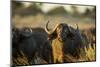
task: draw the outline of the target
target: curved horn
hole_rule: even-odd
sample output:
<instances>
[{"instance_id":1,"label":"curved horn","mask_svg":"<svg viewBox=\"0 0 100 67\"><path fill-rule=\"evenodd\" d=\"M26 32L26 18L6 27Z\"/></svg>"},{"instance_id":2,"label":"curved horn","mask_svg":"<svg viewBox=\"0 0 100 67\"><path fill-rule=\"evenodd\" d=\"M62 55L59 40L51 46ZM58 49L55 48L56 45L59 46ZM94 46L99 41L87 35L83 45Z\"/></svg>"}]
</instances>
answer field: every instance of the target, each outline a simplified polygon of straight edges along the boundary
<instances>
[{"instance_id":1,"label":"curved horn","mask_svg":"<svg viewBox=\"0 0 100 67\"><path fill-rule=\"evenodd\" d=\"M45 30L49 35L50 33L50 32L48 28L48 26L49 20L46 24Z\"/></svg>"},{"instance_id":2,"label":"curved horn","mask_svg":"<svg viewBox=\"0 0 100 67\"><path fill-rule=\"evenodd\" d=\"M56 25L53 30L50 31L50 29L48 29L48 26L49 20L46 25L45 30L48 34L52 34L56 29L59 25L59 24Z\"/></svg>"},{"instance_id":3,"label":"curved horn","mask_svg":"<svg viewBox=\"0 0 100 67\"><path fill-rule=\"evenodd\" d=\"M29 29L31 33L33 32L31 28Z\"/></svg>"},{"instance_id":4,"label":"curved horn","mask_svg":"<svg viewBox=\"0 0 100 67\"><path fill-rule=\"evenodd\" d=\"M77 28L76 27L76 31L80 31L79 30L78 24L76 24Z\"/></svg>"}]
</instances>

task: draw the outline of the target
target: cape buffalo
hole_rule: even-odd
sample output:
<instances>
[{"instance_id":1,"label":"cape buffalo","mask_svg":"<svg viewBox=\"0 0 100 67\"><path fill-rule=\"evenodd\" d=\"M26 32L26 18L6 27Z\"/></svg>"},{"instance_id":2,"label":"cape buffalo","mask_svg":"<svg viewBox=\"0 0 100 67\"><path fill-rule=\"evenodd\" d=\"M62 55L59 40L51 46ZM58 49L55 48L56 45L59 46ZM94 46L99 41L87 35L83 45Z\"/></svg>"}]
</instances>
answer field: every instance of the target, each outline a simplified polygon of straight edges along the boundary
<instances>
[{"instance_id":1,"label":"cape buffalo","mask_svg":"<svg viewBox=\"0 0 100 67\"><path fill-rule=\"evenodd\" d=\"M92 27L94 28L85 29L87 30L82 30L82 35L85 35L87 38L87 42L88 40L89 46L92 46L90 47L94 48L96 41L96 28Z\"/></svg>"},{"instance_id":2,"label":"cape buffalo","mask_svg":"<svg viewBox=\"0 0 100 67\"><path fill-rule=\"evenodd\" d=\"M54 28L53 30L48 29L48 26L49 20L46 25L46 28L45 29L48 34L49 38L49 40L52 40L53 56L54 58L54 63L61 62L59 63L65 62L64 59L64 55L67 55L68 54L73 56L77 58L79 58L80 52L81 54L81 49L84 49L85 45L84 46L85 42L85 41L79 30L78 26L77 24L77 29L74 29L73 27L66 25L68 24L63 23L57 24Z\"/></svg>"},{"instance_id":3,"label":"cape buffalo","mask_svg":"<svg viewBox=\"0 0 100 67\"><path fill-rule=\"evenodd\" d=\"M23 28L23 29L15 31L13 31L12 46L12 52L14 57L16 58L18 52L19 55L21 50L25 55L26 57L27 55L29 63L34 63L34 57L36 53L37 55L38 56L45 60L46 62L51 63L52 54L52 50L51 45L48 39L47 40L48 36L44 29L42 28L35 28L31 29L27 28Z\"/></svg>"}]
</instances>

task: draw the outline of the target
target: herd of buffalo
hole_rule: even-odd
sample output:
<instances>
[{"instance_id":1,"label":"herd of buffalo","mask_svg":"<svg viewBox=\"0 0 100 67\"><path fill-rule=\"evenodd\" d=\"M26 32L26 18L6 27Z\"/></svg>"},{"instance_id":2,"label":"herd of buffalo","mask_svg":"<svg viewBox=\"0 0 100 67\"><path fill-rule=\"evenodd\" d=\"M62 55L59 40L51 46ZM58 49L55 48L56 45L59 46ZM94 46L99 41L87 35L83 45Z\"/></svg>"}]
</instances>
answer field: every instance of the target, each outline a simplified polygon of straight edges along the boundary
<instances>
[{"instance_id":1,"label":"herd of buffalo","mask_svg":"<svg viewBox=\"0 0 100 67\"><path fill-rule=\"evenodd\" d=\"M36 56L41 58L45 61L50 64L55 63L63 63L68 61L64 60L65 55L71 55L76 58L78 59L80 56L81 50L85 51L84 50L84 48L85 46L88 50L89 44L90 42L93 47L93 43L95 43L95 41L92 36L97 34L94 33L96 33L94 28L92 29L86 30L89 32L90 32L91 36L89 38L87 34L89 34L89 33L85 33L86 31L80 31L78 26L76 23L76 29L72 27L67 24L63 23L56 24L56 25L52 30L48 28L49 21L48 21L45 27L45 29L40 27L34 28L30 28L26 27L21 29L16 28L12 28L12 60L13 58L15 59L22 55L21 53L22 51L27 58L28 60L29 65L30 64L36 64L35 62ZM17 64L13 62L13 64L17 65ZM36 63L39 64L41 63ZM94 41L91 41L92 40Z\"/></svg>"}]
</instances>

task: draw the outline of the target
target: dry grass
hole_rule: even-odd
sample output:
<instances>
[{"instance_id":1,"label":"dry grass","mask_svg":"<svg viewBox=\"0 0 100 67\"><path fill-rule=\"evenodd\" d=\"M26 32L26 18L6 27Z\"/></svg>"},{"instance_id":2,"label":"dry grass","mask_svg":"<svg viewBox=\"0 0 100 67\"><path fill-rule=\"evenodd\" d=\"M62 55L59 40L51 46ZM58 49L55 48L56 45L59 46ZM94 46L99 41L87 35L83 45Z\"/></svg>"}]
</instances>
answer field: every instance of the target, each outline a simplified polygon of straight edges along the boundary
<instances>
[{"instance_id":1,"label":"dry grass","mask_svg":"<svg viewBox=\"0 0 100 67\"><path fill-rule=\"evenodd\" d=\"M88 50L85 48L85 50L86 54L80 54L80 58L78 60L77 58L72 56L73 55L65 55L64 57L64 61L67 63L71 62L69 63L74 62L78 62L91 61L95 61L96 59L96 55L95 51L96 53L95 49L96 50L94 45L94 49L90 46ZM28 63L28 59L24 56L22 57L14 58L13 61L14 64L19 65L31 65ZM48 64L48 62L47 62L41 58L40 57L36 57L34 60L34 63L32 64ZM59 58L59 62L62 63L63 63L61 58L60 60ZM56 63L58 63L57 61Z\"/></svg>"},{"instance_id":2,"label":"dry grass","mask_svg":"<svg viewBox=\"0 0 100 67\"><path fill-rule=\"evenodd\" d=\"M88 61L95 61L96 59L96 48L94 43L93 49L90 45L88 50L84 50L86 51L86 56L88 59Z\"/></svg>"}]
</instances>

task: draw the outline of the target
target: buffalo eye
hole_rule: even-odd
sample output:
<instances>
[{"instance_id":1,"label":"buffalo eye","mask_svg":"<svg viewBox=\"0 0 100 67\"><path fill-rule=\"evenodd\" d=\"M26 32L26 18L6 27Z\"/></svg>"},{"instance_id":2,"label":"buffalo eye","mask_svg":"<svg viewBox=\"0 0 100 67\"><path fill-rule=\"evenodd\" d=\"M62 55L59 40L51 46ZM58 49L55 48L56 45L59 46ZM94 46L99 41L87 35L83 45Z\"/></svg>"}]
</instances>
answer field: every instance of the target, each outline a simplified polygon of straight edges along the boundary
<instances>
[{"instance_id":1,"label":"buffalo eye","mask_svg":"<svg viewBox=\"0 0 100 67\"><path fill-rule=\"evenodd\" d=\"M70 32L70 33L67 34L67 38L72 39L74 39L75 34L74 36L74 34Z\"/></svg>"}]
</instances>

